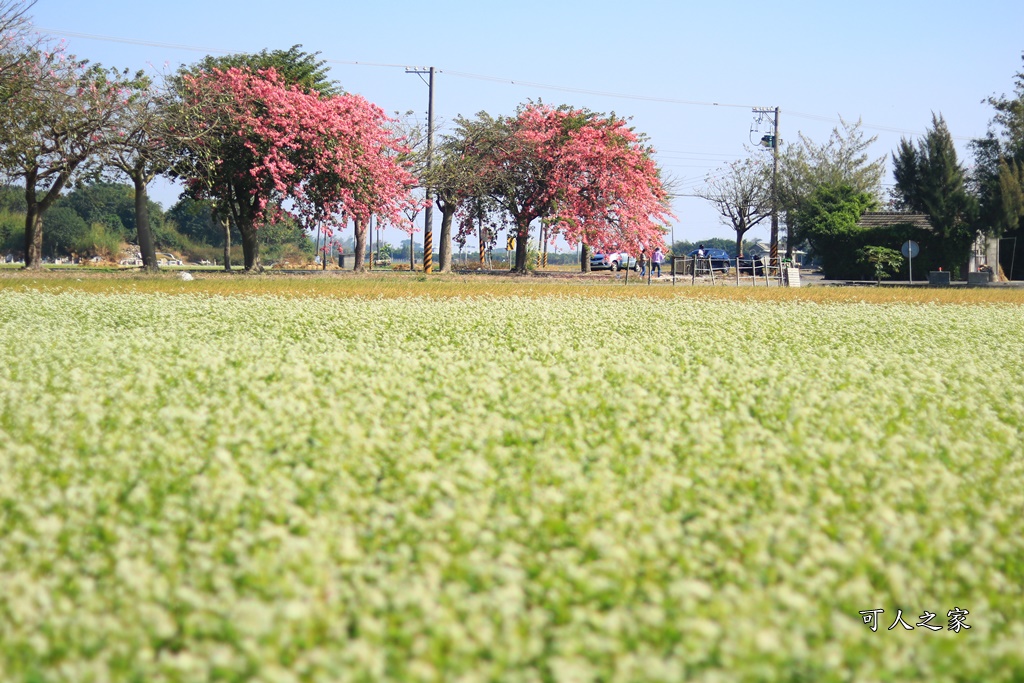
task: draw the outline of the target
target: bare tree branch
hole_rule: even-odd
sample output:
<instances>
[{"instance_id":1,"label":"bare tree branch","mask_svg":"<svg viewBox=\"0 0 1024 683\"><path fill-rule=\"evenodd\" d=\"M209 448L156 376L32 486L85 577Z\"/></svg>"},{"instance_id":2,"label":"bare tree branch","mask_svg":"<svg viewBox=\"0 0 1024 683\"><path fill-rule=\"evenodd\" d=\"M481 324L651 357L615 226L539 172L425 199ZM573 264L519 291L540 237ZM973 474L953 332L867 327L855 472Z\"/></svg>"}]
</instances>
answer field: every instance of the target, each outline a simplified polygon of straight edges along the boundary
<instances>
[{"instance_id":1,"label":"bare tree branch","mask_svg":"<svg viewBox=\"0 0 1024 683\"><path fill-rule=\"evenodd\" d=\"M708 176L705 186L694 193L711 202L719 213L723 223L729 225L736 233L737 256L742 257L743 234L772 214L771 181L771 167L753 158L736 161Z\"/></svg>"}]
</instances>

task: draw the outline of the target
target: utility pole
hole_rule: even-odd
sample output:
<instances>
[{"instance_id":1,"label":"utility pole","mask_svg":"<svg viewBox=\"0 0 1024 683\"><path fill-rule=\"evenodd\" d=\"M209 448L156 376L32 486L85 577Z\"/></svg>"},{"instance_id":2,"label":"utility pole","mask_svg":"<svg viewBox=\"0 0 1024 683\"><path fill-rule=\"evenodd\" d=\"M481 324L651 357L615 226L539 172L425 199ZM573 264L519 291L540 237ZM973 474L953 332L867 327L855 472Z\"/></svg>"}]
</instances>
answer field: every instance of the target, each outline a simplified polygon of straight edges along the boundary
<instances>
[{"instance_id":1,"label":"utility pole","mask_svg":"<svg viewBox=\"0 0 1024 683\"><path fill-rule=\"evenodd\" d=\"M434 84L435 66L418 68L412 67L406 67L406 73L412 73L420 75L429 74L428 89L429 87L428 104L427 141L427 152L426 168L429 173L432 166L433 147L434 95ZM432 218L433 210L431 206L426 208L424 219L424 251L423 264L425 273L432 273ZM426 199L430 201L430 188L426 187Z\"/></svg>"},{"instance_id":2,"label":"utility pole","mask_svg":"<svg viewBox=\"0 0 1024 683\"><path fill-rule=\"evenodd\" d=\"M781 277L781 263L779 262L778 247L779 236L778 185L779 147L780 140L779 135L779 128L780 108L775 106L774 115L773 156L772 202L770 255L779 269L779 273ZM786 240L789 245L790 240Z\"/></svg>"},{"instance_id":3,"label":"utility pole","mask_svg":"<svg viewBox=\"0 0 1024 683\"><path fill-rule=\"evenodd\" d=\"M770 241L769 265L774 264L776 268L780 266L778 255L779 224L778 217L778 189L777 185L779 158L778 153L780 141L779 130L780 107L772 108L754 108L753 113L761 115L774 115L773 126L773 133L762 137L761 142L764 146L771 147L773 152L772 199L771 230ZM787 256L792 252L791 240L787 240Z\"/></svg>"}]
</instances>

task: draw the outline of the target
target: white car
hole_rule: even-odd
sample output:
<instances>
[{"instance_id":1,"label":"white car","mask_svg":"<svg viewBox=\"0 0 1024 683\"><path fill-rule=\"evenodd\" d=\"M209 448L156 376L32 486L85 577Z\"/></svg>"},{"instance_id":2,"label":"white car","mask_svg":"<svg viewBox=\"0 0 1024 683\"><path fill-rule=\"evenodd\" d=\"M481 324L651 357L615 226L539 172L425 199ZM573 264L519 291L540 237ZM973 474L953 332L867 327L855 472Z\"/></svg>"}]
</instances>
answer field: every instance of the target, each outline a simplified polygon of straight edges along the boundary
<instances>
[{"instance_id":1,"label":"white car","mask_svg":"<svg viewBox=\"0 0 1024 683\"><path fill-rule=\"evenodd\" d=\"M635 261L631 261L631 256L625 252L612 252L607 254L601 253L591 254L590 261L591 270L611 269L613 272L625 267L628 262L634 271L639 269Z\"/></svg>"}]
</instances>

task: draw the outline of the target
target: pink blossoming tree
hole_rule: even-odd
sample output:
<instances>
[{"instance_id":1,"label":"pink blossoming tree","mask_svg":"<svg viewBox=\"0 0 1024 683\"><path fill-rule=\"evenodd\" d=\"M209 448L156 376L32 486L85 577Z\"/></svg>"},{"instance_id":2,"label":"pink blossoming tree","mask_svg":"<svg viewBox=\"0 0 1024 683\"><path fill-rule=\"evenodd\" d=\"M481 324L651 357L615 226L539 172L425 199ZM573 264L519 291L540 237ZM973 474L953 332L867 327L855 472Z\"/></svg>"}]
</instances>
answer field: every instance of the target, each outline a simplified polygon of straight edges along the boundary
<instances>
[{"instance_id":1,"label":"pink blossoming tree","mask_svg":"<svg viewBox=\"0 0 1024 683\"><path fill-rule=\"evenodd\" d=\"M663 245L664 224L672 215L667 207L668 196L652 158L652 150L619 118L566 107L553 108L536 102L522 107L515 117L493 120L493 125L476 128L477 137L468 153L480 161L479 176L486 185L488 194L511 220L516 240L515 271L525 272L530 224L539 218L547 222L549 239L562 235L572 246L581 243L600 249L619 248L633 251ZM481 114L480 123L487 123Z\"/></svg>"},{"instance_id":2,"label":"pink blossoming tree","mask_svg":"<svg viewBox=\"0 0 1024 683\"><path fill-rule=\"evenodd\" d=\"M405 208L416 203L409 192L417 181L395 157L403 151L400 142L389 131L384 112L358 95L322 93L286 83L274 68L259 70L232 67L182 75L180 82L183 110L198 112L198 126L208 129L205 135L193 136L194 144L183 145L183 160L175 172L186 180L194 197L214 199L236 224L242 237L245 270L259 270L257 231L262 222L275 220L277 207L286 206L305 225L339 226L342 212L365 226L371 214L380 214L397 222Z\"/></svg>"}]
</instances>

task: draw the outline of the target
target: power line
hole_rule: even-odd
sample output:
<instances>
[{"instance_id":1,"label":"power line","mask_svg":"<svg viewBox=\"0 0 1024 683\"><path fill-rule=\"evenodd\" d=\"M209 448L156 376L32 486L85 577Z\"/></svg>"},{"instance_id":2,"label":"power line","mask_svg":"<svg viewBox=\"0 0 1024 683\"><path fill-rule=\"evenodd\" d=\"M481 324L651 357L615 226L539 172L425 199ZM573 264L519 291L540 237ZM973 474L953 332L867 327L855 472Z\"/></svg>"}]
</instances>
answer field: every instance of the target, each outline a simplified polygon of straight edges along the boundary
<instances>
[{"instance_id":1,"label":"power line","mask_svg":"<svg viewBox=\"0 0 1024 683\"><path fill-rule=\"evenodd\" d=\"M696 164L668 164L662 163L657 165L662 168L703 168L708 169L713 168L716 166L706 164L702 165Z\"/></svg>"},{"instance_id":2,"label":"power line","mask_svg":"<svg viewBox=\"0 0 1024 683\"><path fill-rule=\"evenodd\" d=\"M693 151L675 150L656 149L656 154L690 154L708 156L732 156L722 153L714 153Z\"/></svg>"},{"instance_id":3,"label":"power line","mask_svg":"<svg viewBox=\"0 0 1024 683\"><path fill-rule=\"evenodd\" d=\"M158 42L77 32L36 27L37 32L102 41L172 49L199 52L226 54L247 53L247 51L184 45L180 44ZM323 62L335 64L391 68L406 68L408 64L399 64L329 59L324 58Z\"/></svg>"},{"instance_id":4,"label":"power line","mask_svg":"<svg viewBox=\"0 0 1024 683\"><path fill-rule=\"evenodd\" d=\"M861 126L867 129L912 135L920 135L921 131L881 125L863 123L862 121ZM805 119L833 123L837 122L837 119L831 118L826 116L796 112L791 112L787 110L787 115ZM950 135L954 140L970 141L975 138L965 136L960 136Z\"/></svg>"},{"instance_id":5,"label":"power line","mask_svg":"<svg viewBox=\"0 0 1024 683\"><path fill-rule=\"evenodd\" d=\"M460 78L481 80L499 83L565 92L639 101L696 106L731 108L754 108L756 105L647 96L548 84L501 77L450 70L438 69L437 72ZM167 43L37 27L37 32L102 41L198 52L226 54L243 53L247 51ZM352 66L365 66L383 68L407 68L407 64L388 63L324 58L324 63ZM921 135L923 131L861 122L861 126L867 129L911 135ZM841 123L839 119L822 115L787 111L787 115L805 119L830 123ZM972 141L973 137L952 135L953 140Z\"/></svg>"},{"instance_id":6,"label":"power line","mask_svg":"<svg viewBox=\"0 0 1024 683\"><path fill-rule=\"evenodd\" d=\"M442 73L462 78L473 79L567 92L633 100L677 104L737 108L750 108L751 105L680 99L627 94L565 86L561 86L492 76L447 70L442 70Z\"/></svg>"}]
</instances>

